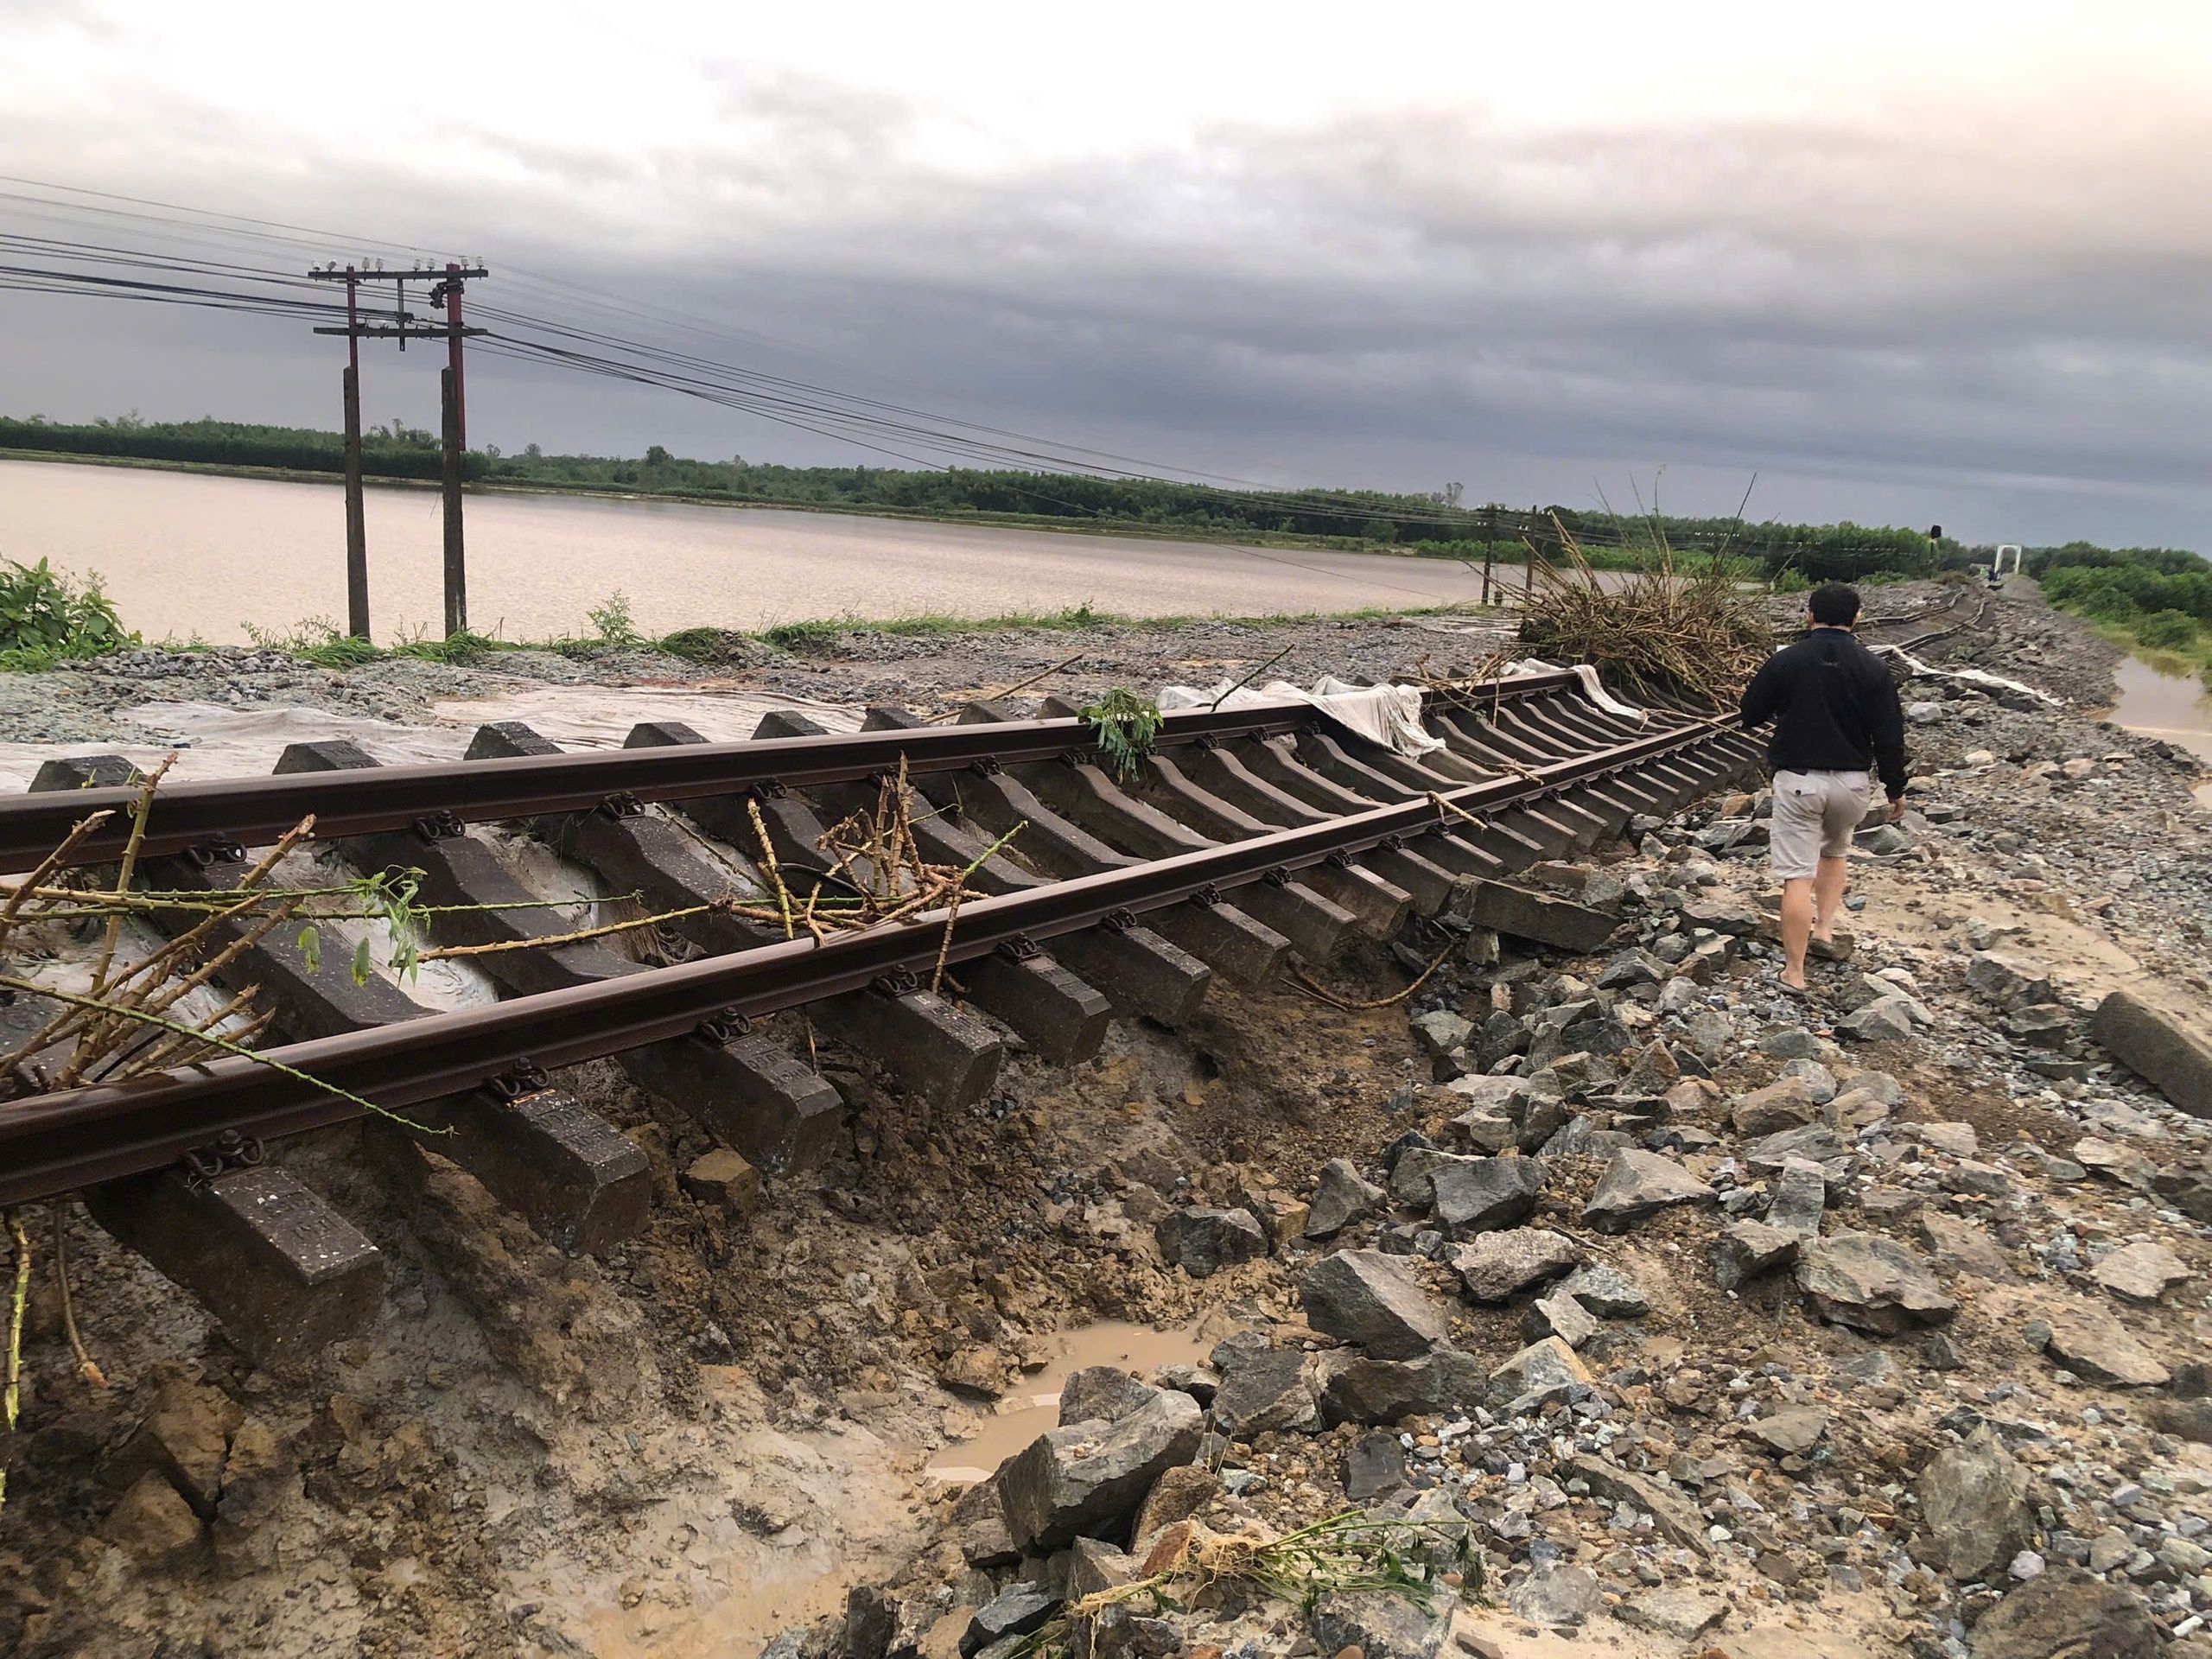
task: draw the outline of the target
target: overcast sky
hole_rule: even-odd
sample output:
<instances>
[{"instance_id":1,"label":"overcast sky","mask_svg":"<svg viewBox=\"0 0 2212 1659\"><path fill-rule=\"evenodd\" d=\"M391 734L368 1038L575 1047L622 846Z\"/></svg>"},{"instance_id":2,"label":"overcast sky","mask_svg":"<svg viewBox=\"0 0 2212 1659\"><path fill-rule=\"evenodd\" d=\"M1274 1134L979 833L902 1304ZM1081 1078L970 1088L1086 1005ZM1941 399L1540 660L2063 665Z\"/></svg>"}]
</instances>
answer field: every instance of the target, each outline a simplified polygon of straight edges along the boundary
<instances>
[{"instance_id":1,"label":"overcast sky","mask_svg":"<svg viewBox=\"0 0 2212 1659\"><path fill-rule=\"evenodd\" d=\"M1751 515L1944 525L1970 539L2152 541L2210 547L2212 5L2197 3L1513 4L954 6L503 5L404 10L0 0L0 168L20 176L309 226L383 242L482 256L499 298L545 313L578 302L543 281L696 314L725 336L687 344L727 359L1173 466L1272 481L1428 488L1461 480L1471 499L1627 504L1631 478L1675 511L1730 512L1756 471ZM336 425L339 346L287 321L0 293L0 410L74 419L124 410ZM471 442L803 461L874 458L727 410L482 360L470 369ZM368 416L435 424L434 359L379 348L365 368Z\"/></svg>"}]
</instances>

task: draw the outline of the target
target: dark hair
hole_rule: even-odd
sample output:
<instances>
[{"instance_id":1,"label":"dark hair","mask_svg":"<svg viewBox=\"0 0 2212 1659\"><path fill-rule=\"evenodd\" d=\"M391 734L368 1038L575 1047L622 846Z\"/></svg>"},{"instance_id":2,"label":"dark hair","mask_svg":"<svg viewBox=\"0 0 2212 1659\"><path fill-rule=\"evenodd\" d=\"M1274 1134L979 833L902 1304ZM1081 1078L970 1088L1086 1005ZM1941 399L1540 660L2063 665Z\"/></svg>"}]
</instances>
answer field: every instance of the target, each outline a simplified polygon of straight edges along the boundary
<instances>
[{"instance_id":1,"label":"dark hair","mask_svg":"<svg viewBox=\"0 0 2212 1659\"><path fill-rule=\"evenodd\" d=\"M1815 590L1808 597L1808 610L1816 624L1832 626L1847 626L1855 622L1861 610L1861 596L1856 588L1842 583L1827 583Z\"/></svg>"}]
</instances>

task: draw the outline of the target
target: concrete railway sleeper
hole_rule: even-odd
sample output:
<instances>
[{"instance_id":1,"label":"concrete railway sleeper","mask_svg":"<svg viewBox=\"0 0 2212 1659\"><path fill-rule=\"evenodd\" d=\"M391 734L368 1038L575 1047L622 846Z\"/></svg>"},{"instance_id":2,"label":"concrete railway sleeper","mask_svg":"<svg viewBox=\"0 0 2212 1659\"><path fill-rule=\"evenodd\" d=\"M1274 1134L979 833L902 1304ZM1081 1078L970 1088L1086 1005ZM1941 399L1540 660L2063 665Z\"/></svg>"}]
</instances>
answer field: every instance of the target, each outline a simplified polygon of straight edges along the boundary
<instances>
[{"instance_id":1,"label":"concrete railway sleeper","mask_svg":"<svg viewBox=\"0 0 2212 1659\"><path fill-rule=\"evenodd\" d=\"M717 1140L771 1170L817 1160L842 1121L843 1100L824 1077L748 1023L791 1008L932 1108L958 1109L989 1091L1009 1033L1051 1063L1095 1056L1112 1018L1190 1020L1217 972L1248 987L1270 983L1294 953L1315 962L1478 895L1479 884L1620 833L1637 813L1662 813L1747 770L1758 751L1743 734L1662 711L1638 720L1603 709L1563 673L1429 700L1424 721L1445 747L1415 761L1293 705L1169 718L1154 759L1127 779L1109 774L1063 705L1033 721L978 702L945 727L880 707L858 734L830 735L797 715L770 715L751 744L713 744L672 721L639 726L621 753L568 755L517 723L484 727L461 766L382 769L348 743L294 745L270 785L192 785L182 813L154 797L145 886L221 888L224 860L316 812L318 832L358 869L419 868L426 901L465 906L537 899L493 842L462 824L511 819L554 854L657 912L705 907L754 877L756 808L779 861L820 865L823 827L874 802L879 779L901 767L931 811L914 826L923 857L974 869L947 948L944 916L796 941L722 908L675 920L667 966L636 961L601 941L571 941L547 909L467 911L437 918L438 944L545 943L475 957L502 993L496 1005L435 1013L389 979L315 972L283 930L266 933L225 969L226 985L258 984L281 1039L269 1057L443 1133L432 1144L554 1243L601 1250L643 1224L651 1179L637 1146L547 1079L545 1068L611 1056L639 1087L695 1116ZM259 1149L264 1141L353 1120L360 1109L251 1059L223 1058L181 1071L0 1103L0 1204L81 1192L101 1224L195 1295L256 1358L283 1359L357 1329L378 1304L383 1264L373 1243ZM111 757L51 765L29 797L0 804L0 865L27 869L91 807L128 804L129 766ZM458 809L395 815L431 799L423 774L443 774ZM404 1130L371 1118L372 1134L411 1157ZM921 987L944 947L947 995Z\"/></svg>"}]
</instances>

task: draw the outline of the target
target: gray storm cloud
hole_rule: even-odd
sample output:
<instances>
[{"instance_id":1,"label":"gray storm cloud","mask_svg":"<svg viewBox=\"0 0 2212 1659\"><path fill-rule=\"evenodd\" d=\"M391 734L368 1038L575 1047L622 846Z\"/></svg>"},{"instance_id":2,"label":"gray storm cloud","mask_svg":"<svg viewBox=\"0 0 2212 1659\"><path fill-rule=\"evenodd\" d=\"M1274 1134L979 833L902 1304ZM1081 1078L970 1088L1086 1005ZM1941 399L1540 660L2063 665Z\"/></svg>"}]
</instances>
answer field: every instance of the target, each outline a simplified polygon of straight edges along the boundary
<instances>
[{"instance_id":1,"label":"gray storm cloud","mask_svg":"<svg viewBox=\"0 0 2212 1659\"><path fill-rule=\"evenodd\" d=\"M1478 111L1403 110L1285 131L1221 124L1173 151L967 174L915 161L918 112L896 99L733 67L712 76L721 137L683 151L523 143L457 122L450 140L480 165L445 181L306 149L269 159L229 118L181 102L150 128L188 136L188 157L112 134L92 180L65 166L67 134L0 115L0 135L25 170L176 200L211 205L483 251L493 263L716 318L746 332L717 353L830 384L1193 467L1291 480L1428 487L1459 477L1475 495L1580 501L1666 462L1680 506L1726 511L1755 469L1766 512L1950 523L1973 535L2196 541L2206 505L2202 436L2212 391L2203 302L2212 232L2196 212L2212 166L2212 112L2138 88L2086 86L2059 112L1998 105L1872 106L1861 115L1506 131ZM218 330L236 345L211 358L208 324L164 315L118 328L89 305L8 295L10 406L74 416L118 410L326 422L323 359L278 324ZM488 363L476 374L472 429L496 441L637 451L645 442L796 461L869 458L724 412Z\"/></svg>"}]
</instances>

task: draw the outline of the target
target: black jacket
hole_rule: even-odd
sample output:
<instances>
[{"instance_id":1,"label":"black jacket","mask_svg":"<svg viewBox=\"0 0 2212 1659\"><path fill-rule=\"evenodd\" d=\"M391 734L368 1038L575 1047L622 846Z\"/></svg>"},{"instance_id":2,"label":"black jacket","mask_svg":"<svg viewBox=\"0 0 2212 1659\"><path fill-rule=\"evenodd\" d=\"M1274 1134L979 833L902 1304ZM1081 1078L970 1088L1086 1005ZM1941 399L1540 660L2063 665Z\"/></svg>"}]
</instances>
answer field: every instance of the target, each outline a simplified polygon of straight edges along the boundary
<instances>
[{"instance_id":1,"label":"black jacket","mask_svg":"<svg viewBox=\"0 0 2212 1659\"><path fill-rule=\"evenodd\" d=\"M1742 696L1741 715L1746 730L1776 720L1767 753L1776 771L1878 771L1891 799L1904 793L1906 777L1903 715L1895 683L1885 665L1846 630L1815 627L1802 639L1770 656Z\"/></svg>"}]
</instances>

